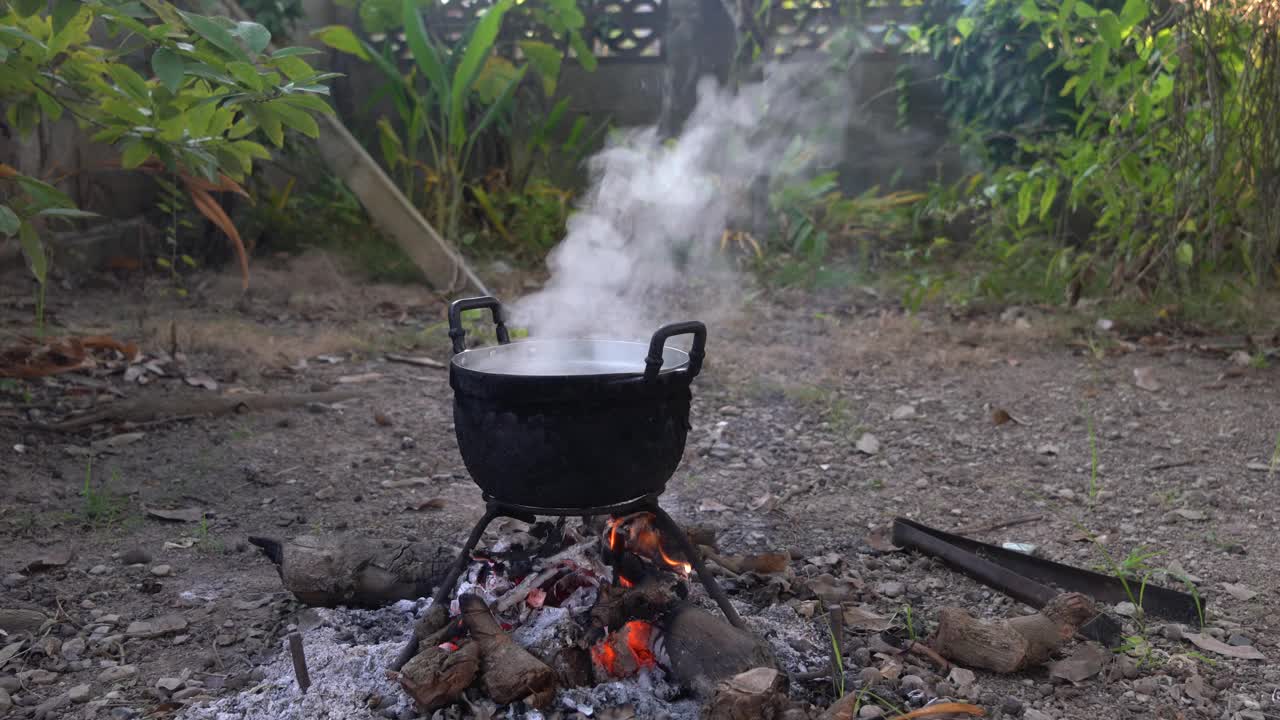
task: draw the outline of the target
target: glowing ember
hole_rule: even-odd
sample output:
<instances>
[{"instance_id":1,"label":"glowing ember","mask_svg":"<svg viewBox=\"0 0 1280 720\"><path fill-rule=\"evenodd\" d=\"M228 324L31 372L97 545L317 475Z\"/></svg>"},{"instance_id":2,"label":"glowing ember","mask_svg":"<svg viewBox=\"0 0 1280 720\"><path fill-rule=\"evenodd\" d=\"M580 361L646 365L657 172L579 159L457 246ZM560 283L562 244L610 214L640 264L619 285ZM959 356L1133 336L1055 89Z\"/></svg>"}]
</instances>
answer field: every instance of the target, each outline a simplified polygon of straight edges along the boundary
<instances>
[{"instance_id":1,"label":"glowing ember","mask_svg":"<svg viewBox=\"0 0 1280 720\"><path fill-rule=\"evenodd\" d=\"M628 677L647 667L657 666L657 661L650 645L654 627L647 622L636 620L627 623L620 629L607 637L591 649L592 658L613 677Z\"/></svg>"}]
</instances>

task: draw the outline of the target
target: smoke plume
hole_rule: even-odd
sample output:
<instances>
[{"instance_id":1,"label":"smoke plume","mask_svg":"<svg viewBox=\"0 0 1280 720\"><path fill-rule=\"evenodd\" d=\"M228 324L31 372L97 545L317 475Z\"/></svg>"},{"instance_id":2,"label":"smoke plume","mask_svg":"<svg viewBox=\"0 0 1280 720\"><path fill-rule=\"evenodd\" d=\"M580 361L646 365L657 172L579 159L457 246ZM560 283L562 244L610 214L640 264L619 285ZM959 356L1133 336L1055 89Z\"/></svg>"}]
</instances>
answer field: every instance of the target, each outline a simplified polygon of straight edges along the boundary
<instances>
[{"instance_id":1,"label":"smoke plume","mask_svg":"<svg viewBox=\"0 0 1280 720\"><path fill-rule=\"evenodd\" d=\"M761 80L731 91L706 78L699 86L697 104L676 139L662 139L656 126L619 133L590 161L591 183L576 213L569 219L566 238L548 255L550 277L544 288L518 301L512 308L513 320L536 337L604 337L645 340L663 323L687 319L703 319L741 296L745 278L735 270L731 255L720 250L725 229L751 229L765 213L768 184L807 176L839 161L851 103L846 57L842 62L827 54L766 67ZM689 317L684 302L692 293L698 298Z\"/></svg>"}]
</instances>

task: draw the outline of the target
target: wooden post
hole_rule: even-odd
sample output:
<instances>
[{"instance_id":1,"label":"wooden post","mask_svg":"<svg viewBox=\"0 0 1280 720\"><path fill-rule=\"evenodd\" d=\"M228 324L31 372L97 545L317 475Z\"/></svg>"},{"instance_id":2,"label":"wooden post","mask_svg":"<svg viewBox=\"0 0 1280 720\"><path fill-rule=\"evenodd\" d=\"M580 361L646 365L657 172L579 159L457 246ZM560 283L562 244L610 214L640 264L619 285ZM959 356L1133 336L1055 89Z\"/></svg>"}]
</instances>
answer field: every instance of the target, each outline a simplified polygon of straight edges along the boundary
<instances>
[{"instance_id":1,"label":"wooden post","mask_svg":"<svg viewBox=\"0 0 1280 720\"><path fill-rule=\"evenodd\" d=\"M310 685L309 673L307 669L301 634L297 632L293 632L288 637L289 650L292 658L293 665L301 692L305 694Z\"/></svg>"}]
</instances>

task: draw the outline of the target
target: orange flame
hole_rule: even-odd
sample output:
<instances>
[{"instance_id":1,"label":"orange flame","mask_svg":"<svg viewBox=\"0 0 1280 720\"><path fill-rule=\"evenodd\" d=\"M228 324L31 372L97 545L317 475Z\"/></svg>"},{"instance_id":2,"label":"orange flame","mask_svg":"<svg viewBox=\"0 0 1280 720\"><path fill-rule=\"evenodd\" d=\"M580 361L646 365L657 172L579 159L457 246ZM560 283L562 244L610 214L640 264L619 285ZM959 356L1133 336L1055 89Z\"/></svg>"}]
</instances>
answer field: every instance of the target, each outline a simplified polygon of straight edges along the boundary
<instances>
[{"instance_id":1,"label":"orange flame","mask_svg":"<svg viewBox=\"0 0 1280 720\"><path fill-rule=\"evenodd\" d=\"M608 544L611 551L615 551L619 548L618 534L621 527L625 536L622 546L627 550L656 560L660 558L670 568L687 577L692 571L692 566L688 563L674 559L666 551L660 534L655 526L655 514L647 512L641 512L628 516L614 519L609 522Z\"/></svg>"}]
</instances>

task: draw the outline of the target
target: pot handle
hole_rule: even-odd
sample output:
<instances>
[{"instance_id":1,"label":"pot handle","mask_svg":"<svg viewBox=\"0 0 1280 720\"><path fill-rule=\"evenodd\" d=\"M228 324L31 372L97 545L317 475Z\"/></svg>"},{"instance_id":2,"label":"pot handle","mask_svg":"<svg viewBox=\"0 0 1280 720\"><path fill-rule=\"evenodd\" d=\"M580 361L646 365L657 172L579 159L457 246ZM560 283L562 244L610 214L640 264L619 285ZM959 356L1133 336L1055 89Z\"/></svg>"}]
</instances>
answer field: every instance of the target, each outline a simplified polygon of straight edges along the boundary
<instances>
[{"instance_id":1,"label":"pot handle","mask_svg":"<svg viewBox=\"0 0 1280 720\"><path fill-rule=\"evenodd\" d=\"M652 338L646 360L645 379L649 381L655 380L663 363L663 350L666 340L674 336L693 333L694 339L689 354L690 358L688 372L691 379L700 372L705 355L706 327L701 321L687 321L663 326L656 331Z\"/></svg>"},{"instance_id":2,"label":"pot handle","mask_svg":"<svg viewBox=\"0 0 1280 720\"><path fill-rule=\"evenodd\" d=\"M465 338L466 332L461 323L461 314L466 311L476 309L490 309L494 320L497 339L500 344L508 344L510 340L501 304L497 299L491 296L484 296L455 300L449 307L448 316L450 328L449 335L452 342L453 353L457 354L465 351Z\"/></svg>"}]
</instances>

